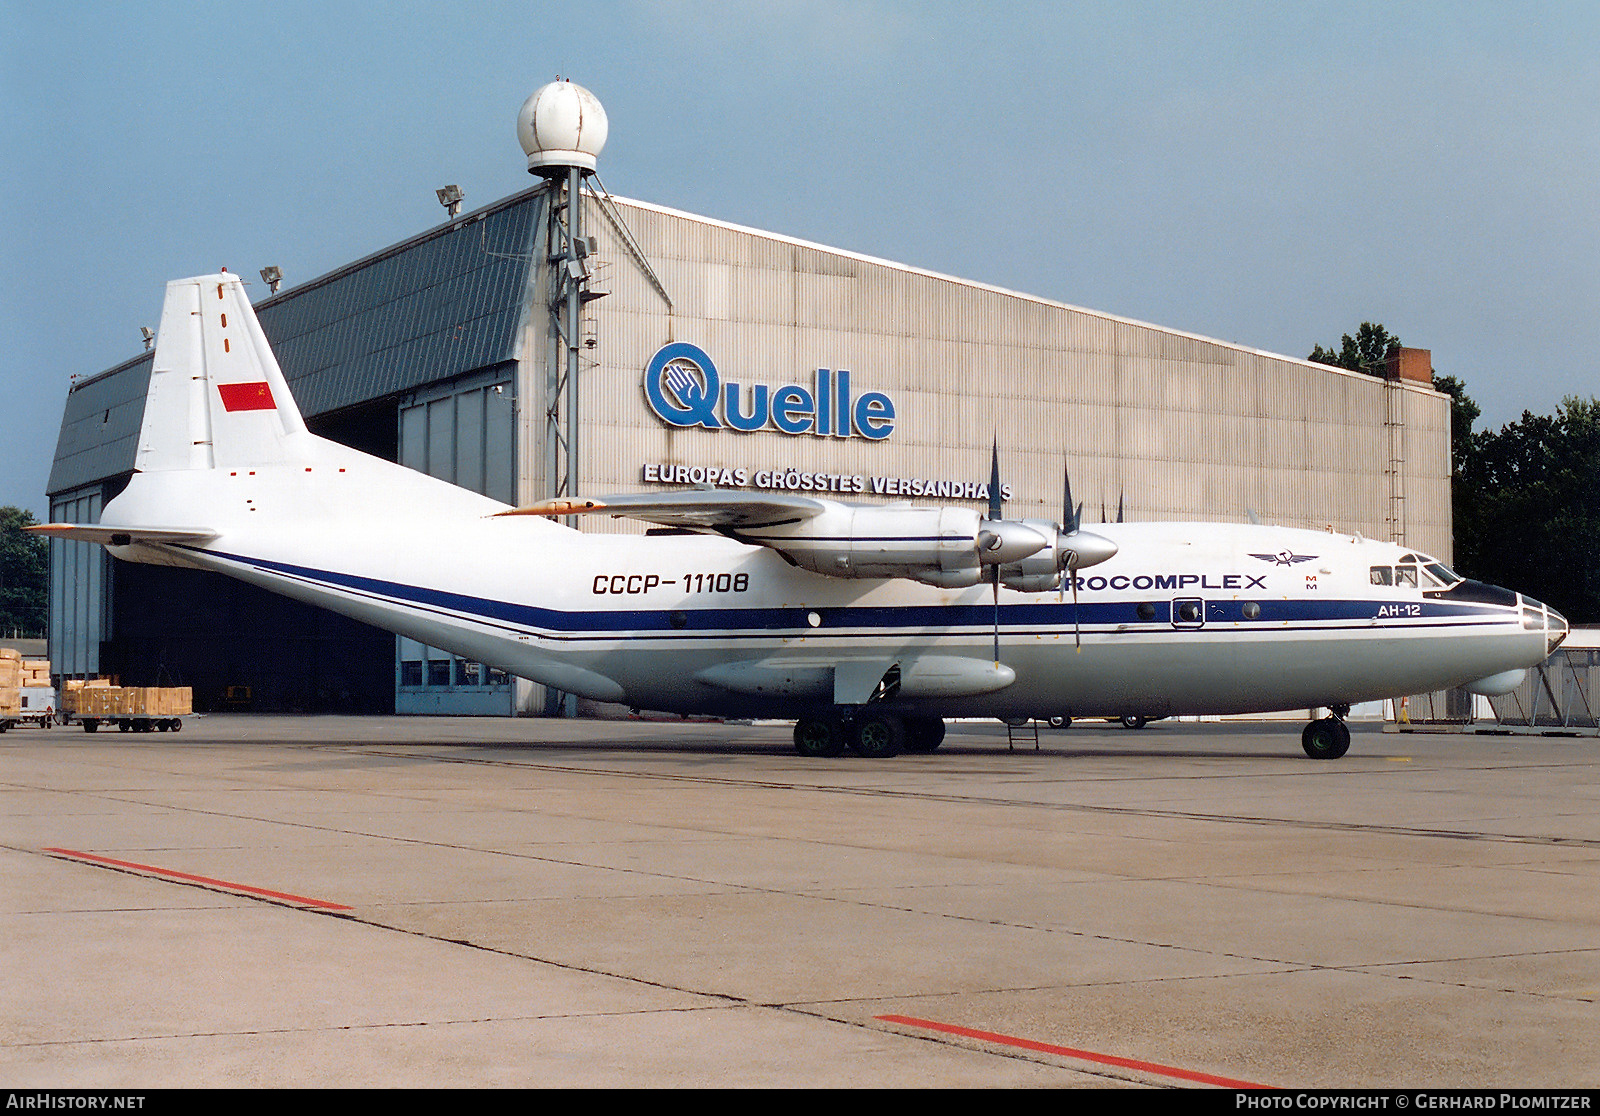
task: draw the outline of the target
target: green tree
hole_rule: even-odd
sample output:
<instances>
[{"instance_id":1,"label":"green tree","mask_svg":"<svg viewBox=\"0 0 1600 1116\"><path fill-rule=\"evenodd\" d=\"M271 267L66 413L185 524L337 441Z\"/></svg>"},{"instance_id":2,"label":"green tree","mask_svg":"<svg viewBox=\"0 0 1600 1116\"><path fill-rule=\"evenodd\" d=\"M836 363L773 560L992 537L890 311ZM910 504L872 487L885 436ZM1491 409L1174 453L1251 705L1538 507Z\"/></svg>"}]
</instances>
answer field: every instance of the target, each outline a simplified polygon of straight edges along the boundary
<instances>
[{"instance_id":1,"label":"green tree","mask_svg":"<svg viewBox=\"0 0 1600 1116\"><path fill-rule=\"evenodd\" d=\"M1355 336L1344 334L1338 351L1317 344L1307 359L1337 367L1381 377L1388 358L1397 354L1402 346L1400 339L1388 331L1382 324L1362 322ZM1434 389L1451 397L1452 436L1451 455L1454 476L1461 476L1472 447L1472 426L1481 414L1480 407L1466 394L1464 382L1452 376L1442 376L1430 369Z\"/></svg>"},{"instance_id":2,"label":"green tree","mask_svg":"<svg viewBox=\"0 0 1600 1116\"><path fill-rule=\"evenodd\" d=\"M1363 321L1354 337L1348 334L1343 335L1338 352L1316 344L1307 359L1333 366L1381 377L1386 359L1397 353L1401 347L1400 339L1389 333L1383 325Z\"/></svg>"},{"instance_id":3,"label":"green tree","mask_svg":"<svg viewBox=\"0 0 1600 1116\"><path fill-rule=\"evenodd\" d=\"M48 591L48 543L41 537L27 533L22 529L37 523L31 512L12 506L0 507L0 634L37 637L45 635Z\"/></svg>"},{"instance_id":4,"label":"green tree","mask_svg":"<svg viewBox=\"0 0 1600 1116\"><path fill-rule=\"evenodd\" d=\"M1453 476L1460 479L1464 474L1474 446L1473 425L1481 414L1481 408L1466 394L1464 382L1452 376L1440 376L1436 371L1432 371L1433 388L1451 398L1451 456ZM1454 486L1453 495L1460 487Z\"/></svg>"},{"instance_id":5,"label":"green tree","mask_svg":"<svg viewBox=\"0 0 1600 1116\"><path fill-rule=\"evenodd\" d=\"M1455 503L1456 562L1463 574L1525 592L1557 608L1573 623L1600 623L1600 398L1567 397L1553 416L1524 414L1518 422L1473 436L1465 468L1456 478Z\"/></svg>"}]
</instances>

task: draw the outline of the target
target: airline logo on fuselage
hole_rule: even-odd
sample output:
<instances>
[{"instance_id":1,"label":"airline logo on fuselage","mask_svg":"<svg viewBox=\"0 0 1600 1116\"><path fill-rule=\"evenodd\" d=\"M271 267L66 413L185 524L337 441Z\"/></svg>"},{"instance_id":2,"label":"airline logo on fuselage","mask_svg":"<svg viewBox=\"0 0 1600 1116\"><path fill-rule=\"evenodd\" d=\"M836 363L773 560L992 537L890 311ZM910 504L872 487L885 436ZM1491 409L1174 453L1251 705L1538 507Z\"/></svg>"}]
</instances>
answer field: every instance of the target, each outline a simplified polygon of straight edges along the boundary
<instances>
[{"instance_id":1,"label":"airline logo on fuselage","mask_svg":"<svg viewBox=\"0 0 1600 1116\"><path fill-rule=\"evenodd\" d=\"M1113 590L1171 590L1180 591L1189 589L1212 590L1236 590L1265 589L1265 575L1190 573L1114 575L1077 576L1077 589L1090 591ZM1072 589L1072 583L1068 580L1067 587Z\"/></svg>"},{"instance_id":2,"label":"airline logo on fuselage","mask_svg":"<svg viewBox=\"0 0 1600 1116\"><path fill-rule=\"evenodd\" d=\"M678 428L697 427L752 432L771 428L786 434L885 439L893 433L896 413L892 398L873 390L853 397L849 370L816 369L811 389L796 383L773 388L766 384L743 385L733 381L724 382L706 351L688 342L673 342L659 349L646 367L643 386L650 407L662 421Z\"/></svg>"}]
</instances>

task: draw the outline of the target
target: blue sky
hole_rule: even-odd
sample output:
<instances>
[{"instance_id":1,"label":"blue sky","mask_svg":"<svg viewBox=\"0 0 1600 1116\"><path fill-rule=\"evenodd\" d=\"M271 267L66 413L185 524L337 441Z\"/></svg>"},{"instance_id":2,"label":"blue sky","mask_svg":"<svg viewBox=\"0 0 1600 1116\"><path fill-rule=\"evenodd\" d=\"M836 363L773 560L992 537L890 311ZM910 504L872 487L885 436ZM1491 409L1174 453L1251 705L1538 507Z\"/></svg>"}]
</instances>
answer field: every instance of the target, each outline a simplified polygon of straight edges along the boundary
<instances>
[{"instance_id":1,"label":"blue sky","mask_svg":"<svg viewBox=\"0 0 1600 1116\"><path fill-rule=\"evenodd\" d=\"M524 97L559 74L592 89L612 122L600 174L611 192L1298 357L1371 319L1433 354L1436 370L1461 377L1494 426L1600 391L1600 4L1423 3L1018 4L793 2L378 3L0 3L0 195L5 202L0 246L1 502L47 512L43 491L69 381L138 353L140 325L155 325L166 280L225 267L250 277L270 262L300 282L439 222L435 187L459 182L472 208L529 185L513 122Z\"/></svg>"}]
</instances>

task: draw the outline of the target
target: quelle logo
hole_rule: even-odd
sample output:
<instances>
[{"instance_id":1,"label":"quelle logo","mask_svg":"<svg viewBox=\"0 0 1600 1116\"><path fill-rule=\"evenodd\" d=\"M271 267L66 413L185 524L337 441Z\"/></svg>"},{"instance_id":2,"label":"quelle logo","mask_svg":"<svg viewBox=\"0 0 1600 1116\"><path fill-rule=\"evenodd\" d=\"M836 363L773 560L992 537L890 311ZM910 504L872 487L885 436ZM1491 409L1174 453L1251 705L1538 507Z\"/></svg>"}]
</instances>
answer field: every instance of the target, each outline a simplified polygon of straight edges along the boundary
<instances>
[{"instance_id":1,"label":"quelle logo","mask_svg":"<svg viewBox=\"0 0 1600 1116\"><path fill-rule=\"evenodd\" d=\"M643 383L650 408L666 423L676 426L751 432L771 428L787 434L886 439L894 430L895 406L886 394L874 391L852 397L849 370L816 369L812 388L792 384L775 388L759 383L746 387L735 381L723 382L711 358L697 345L676 341L659 348L647 366Z\"/></svg>"}]
</instances>

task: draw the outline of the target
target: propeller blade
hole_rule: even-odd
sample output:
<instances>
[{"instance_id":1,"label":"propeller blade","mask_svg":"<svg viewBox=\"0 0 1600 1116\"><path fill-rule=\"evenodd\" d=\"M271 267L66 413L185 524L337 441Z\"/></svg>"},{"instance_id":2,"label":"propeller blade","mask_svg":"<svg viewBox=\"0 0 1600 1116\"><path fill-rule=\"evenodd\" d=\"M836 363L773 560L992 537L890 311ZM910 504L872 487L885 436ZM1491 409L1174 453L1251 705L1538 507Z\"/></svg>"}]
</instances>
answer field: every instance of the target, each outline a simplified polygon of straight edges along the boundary
<instances>
[{"instance_id":1,"label":"propeller blade","mask_svg":"<svg viewBox=\"0 0 1600 1116\"><path fill-rule=\"evenodd\" d=\"M1077 528L1072 519L1072 512L1073 506L1070 482L1070 471L1069 467L1064 466L1064 492L1062 526L1065 533L1071 533Z\"/></svg>"},{"instance_id":2,"label":"propeller blade","mask_svg":"<svg viewBox=\"0 0 1600 1116\"><path fill-rule=\"evenodd\" d=\"M1119 492L1118 512L1116 522L1121 524L1124 520L1124 501L1123 494Z\"/></svg>"},{"instance_id":3,"label":"propeller blade","mask_svg":"<svg viewBox=\"0 0 1600 1116\"><path fill-rule=\"evenodd\" d=\"M998 442L996 434L992 443L990 480L989 485L989 518L991 522L1000 520L1002 509L1000 471L998 456ZM999 563L990 566L990 577L993 601L993 661L998 665L1000 661L999 616L998 592L999 588Z\"/></svg>"},{"instance_id":4,"label":"propeller blade","mask_svg":"<svg viewBox=\"0 0 1600 1116\"><path fill-rule=\"evenodd\" d=\"M998 458L997 435L992 446L991 469L989 488L989 520L1000 520L1002 508L1000 473Z\"/></svg>"},{"instance_id":5,"label":"propeller blade","mask_svg":"<svg viewBox=\"0 0 1600 1116\"><path fill-rule=\"evenodd\" d=\"M1074 597L1074 627L1075 653L1081 653L1081 632L1078 590L1078 580L1075 575L1075 564L1069 562L1068 574L1072 577Z\"/></svg>"},{"instance_id":6,"label":"propeller blade","mask_svg":"<svg viewBox=\"0 0 1600 1116\"><path fill-rule=\"evenodd\" d=\"M999 605L998 600L999 578L999 567L994 565L991 569L991 582L993 598L993 654L994 662L998 665L1000 661L999 638Z\"/></svg>"}]
</instances>

